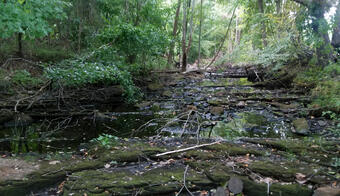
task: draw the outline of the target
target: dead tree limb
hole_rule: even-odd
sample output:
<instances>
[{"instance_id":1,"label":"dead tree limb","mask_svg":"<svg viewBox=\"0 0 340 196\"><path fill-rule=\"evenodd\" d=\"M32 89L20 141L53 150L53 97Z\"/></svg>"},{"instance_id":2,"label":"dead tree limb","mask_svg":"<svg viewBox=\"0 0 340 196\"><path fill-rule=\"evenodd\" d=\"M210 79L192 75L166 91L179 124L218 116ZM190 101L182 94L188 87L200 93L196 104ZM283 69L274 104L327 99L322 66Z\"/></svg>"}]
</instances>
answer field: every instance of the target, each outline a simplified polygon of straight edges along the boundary
<instances>
[{"instance_id":1,"label":"dead tree limb","mask_svg":"<svg viewBox=\"0 0 340 196\"><path fill-rule=\"evenodd\" d=\"M156 153L156 157L158 157L166 155L180 152L184 152L186 151L195 149L207 146L216 145L214 144L219 144L222 142L220 141L216 141L216 142L205 144L198 145L182 149L180 149L176 150L163 153L157 154Z\"/></svg>"},{"instance_id":2,"label":"dead tree limb","mask_svg":"<svg viewBox=\"0 0 340 196\"><path fill-rule=\"evenodd\" d=\"M218 55L220 52L228 36L230 29L231 24L235 15L236 10L238 6L238 3L234 8L233 12L228 25L227 31L224 38L223 39L219 47L217 52L211 62L205 67L204 68L205 70L211 66L215 61L218 56Z\"/></svg>"}]
</instances>

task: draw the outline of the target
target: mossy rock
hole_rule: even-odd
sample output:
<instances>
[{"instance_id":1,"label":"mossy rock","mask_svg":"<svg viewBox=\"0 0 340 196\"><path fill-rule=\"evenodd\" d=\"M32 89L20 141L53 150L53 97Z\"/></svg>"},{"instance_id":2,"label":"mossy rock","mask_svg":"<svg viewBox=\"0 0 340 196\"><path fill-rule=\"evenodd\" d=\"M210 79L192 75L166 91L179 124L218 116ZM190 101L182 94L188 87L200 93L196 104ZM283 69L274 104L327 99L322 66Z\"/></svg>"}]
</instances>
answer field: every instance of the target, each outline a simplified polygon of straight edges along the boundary
<instances>
[{"instance_id":1,"label":"mossy rock","mask_svg":"<svg viewBox=\"0 0 340 196\"><path fill-rule=\"evenodd\" d=\"M308 129L310 129L307 121L305 118L298 118L300 119L295 119L292 123L295 129L294 132L301 135L306 135L310 134L310 130Z\"/></svg>"},{"instance_id":2,"label":"mossy rock","mask_svg":"<svg viewBox=\"0 0 340 196\"><path fill-rule=\"evenodd\" d=\"M148 90L152 91L156 91L161 90L164 86L162 84L158 83L152 83L147 86Z\"/></svg>"},{"instance_id":3,"label":"mossy rock","mask_svg":"<svg viewBox=\"0 0 340 196\"><path fill-rule=\"evenodd\" d=\"M72 193L76 195L84 194L85 193L89 195L98 195L107 193L113 195L130 195L138 192L142 195L157 195L174 193L182 187L181 183L183 180L183 176L185 169L185 165L171 165L163 167L137 174L128 170L120 169L108 170L106 169L98 170L77 172L70 176L64 187L65 189L64 195L68 195ZM186 180L190 189L195 190L196 185L207 186L211 185L211 181L207 180L204 175L200 174L193 170L189 169L188 171Z\"/></svg>"}]
</instances>

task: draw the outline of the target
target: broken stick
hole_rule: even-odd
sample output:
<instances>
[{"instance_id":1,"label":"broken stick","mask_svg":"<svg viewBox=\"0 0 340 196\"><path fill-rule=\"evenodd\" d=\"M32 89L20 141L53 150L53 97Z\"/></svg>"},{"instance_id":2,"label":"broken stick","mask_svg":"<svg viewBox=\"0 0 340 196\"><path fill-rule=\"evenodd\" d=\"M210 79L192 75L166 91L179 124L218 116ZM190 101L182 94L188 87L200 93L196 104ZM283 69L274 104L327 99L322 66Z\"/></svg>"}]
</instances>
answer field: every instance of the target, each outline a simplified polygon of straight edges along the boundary
<instances>
[{"instance_id":1,"label":"broken stick","mask_svg":"<svg viewBox=\"0 0 340 196\"><path fill-rule=\"evenodd\" d=\"M190 147L182 149L180 149L176 150L163 153L157 154L156 153L156 157L162 156L175 153L182 152L194 149L203 147L212 145L217 144L218 144L222 141L218 141L211 143L207 144L203 144Z\"/></svg>"}]
</instances>

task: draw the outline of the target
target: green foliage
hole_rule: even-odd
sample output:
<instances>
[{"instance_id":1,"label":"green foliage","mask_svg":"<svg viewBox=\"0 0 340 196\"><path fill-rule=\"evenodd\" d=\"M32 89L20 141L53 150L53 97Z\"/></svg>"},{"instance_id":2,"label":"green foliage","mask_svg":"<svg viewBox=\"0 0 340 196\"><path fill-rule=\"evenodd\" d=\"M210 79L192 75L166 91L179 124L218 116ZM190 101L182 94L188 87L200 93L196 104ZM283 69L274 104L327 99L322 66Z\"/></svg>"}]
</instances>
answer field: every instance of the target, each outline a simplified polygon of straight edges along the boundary
<instances>
[{"instance_id":1,"label":"green foliage","mask_svg":"<svg viewBox=\"0 0 340 196\"><path fill-rule=\"evenodd\" d=\"M332 166L335 167L340 167L340 158L339 157L335 157L331 159L333 160Z\"/></svg>"},{"instance_id":2,"label":"green foliage","mask_svg":"<svg viewBox=\"0 0 340 196\"><path fill-rule=\"evenodd\" d=\"M130 73L124 70L119 69L116 65L112 64L110 65L106 65L102 63L83 62L76 60L72 60L67 62L71 65L68 67L47 68L45 74L46 72L47 77L55 81L61 81L64 85L69 86L83 86L87 84L106 84L104 85L118 84L122 85L124 90L124 94L127 98L129 102L133 102L138 96L138 90L134 85Z\"/></svg>"},{"instance_id":3,"label":"green foliage","mask_svg":"<svg viewBox=\"0 0 340 196\"><path fill-rule=\"evenodd\" d=\"M297 85L302 86L313 87L312 92L313 100L312 107L319 107L331 109L334 111L340 111L340 100L339 96L340 92L340 82L338 76L340 72L339 64L334 63L327 66L323 69L319 66L312 66L305 70L299 72L298 76L296 77L294 81Z\"/></svg>"},{"instance_id":4,"label":"green foliage","mask_svg":"<svg viewBox=\"0 0 340 196\"><path fill-rule=\"evenodd\" d=\"M48 20L56 19L60 20L66 18L66 16L63 9L67 4L61 0L52 0L48 1L42 0L31 0L27 1L11 0L7 0L6 3L4 1L0 1L0 38L6 38L10 37L16 33L23 33L25 39L33 39L45 36L52 31L52 27Z\"/></svg>"},{"instance_id":5,"label":"green foliage","mask_svg":"<svg viewBox=\"0 0 340 196\"><path fill-rule=\"evenodd\" d=\"M33 77L28 71L24 70L19 70L15 72L11 79L11 83L12 82L17 85L21 85L27 88L36 87L37 87L43 83L43 80L39 78Z\"/></svg>"},{"instance_id":6,"label":"green foliage","mask_svg":"<svg viewBox=\"0 0 340 196\"><path fill-rule=\"evenodd\" d=\"M118 50L127 60L130 63L134 63L136 57L140 57L143 63L146 56L159 56L165 53L165 50L170 41L164 33L158 29L151 25L135 26L131 24L127 23L123 23L116 25L108 25L102 32L99 37L103 43L112 43L112 46Z\"/></svg>"},{"instance_id":7,"label":"green foliage","mask_svg":"<svg viewBox=\"0 0 340 196\"><path fill-rule=\"evenodd\" d=\"M98 143L102 146L106 148L111 148L111 147L116 145L118 143L119 139L118 137L107 134L104 134L100 135L100 136L96 138L91 140L91 142Z\"/></svg>"}]
</instances>

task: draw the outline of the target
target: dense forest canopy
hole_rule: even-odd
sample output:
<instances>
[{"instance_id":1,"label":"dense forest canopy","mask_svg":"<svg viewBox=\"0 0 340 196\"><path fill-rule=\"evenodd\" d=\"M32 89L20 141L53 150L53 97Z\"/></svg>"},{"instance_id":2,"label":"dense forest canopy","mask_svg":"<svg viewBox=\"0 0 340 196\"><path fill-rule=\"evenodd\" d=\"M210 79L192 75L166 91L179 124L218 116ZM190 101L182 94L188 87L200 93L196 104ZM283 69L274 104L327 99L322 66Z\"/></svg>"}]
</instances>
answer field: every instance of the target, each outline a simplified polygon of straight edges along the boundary
<instances>
[{"instance_id":1,"label":"dense forest canopy","mask_svg":"<svg viewBox=\"0 0 340 196\"><path fill-rule=\"evenodd\" d=\"M180 66L184 72L188 66L204 69L225 64L254 64L275 70L279 70L289 65L325 67L337 61L340 38L339 2L335 0L320 1L316 0L204 0L118 0L114 1L106 0L1 0L0 5L1 14L0 19L0 36L4 59L10 55L16 54L20 57L35 58L46 61L54 61L54 65L45 70L46 77L62 81L66 74L70 74L74 78L63 83L70 85L77 85L88 82L93 83L102 82L107 83L118 82L127 87L133 83L130 74L141 74L153 69L172 69ZM78 73L80 67L89 70L85 72ZM97 67L98 74L89 72ZM127 94L134 94L132 86Z\"/></svg>"}]
</instances>

